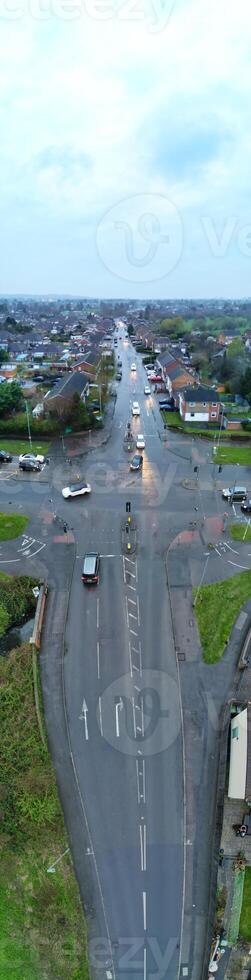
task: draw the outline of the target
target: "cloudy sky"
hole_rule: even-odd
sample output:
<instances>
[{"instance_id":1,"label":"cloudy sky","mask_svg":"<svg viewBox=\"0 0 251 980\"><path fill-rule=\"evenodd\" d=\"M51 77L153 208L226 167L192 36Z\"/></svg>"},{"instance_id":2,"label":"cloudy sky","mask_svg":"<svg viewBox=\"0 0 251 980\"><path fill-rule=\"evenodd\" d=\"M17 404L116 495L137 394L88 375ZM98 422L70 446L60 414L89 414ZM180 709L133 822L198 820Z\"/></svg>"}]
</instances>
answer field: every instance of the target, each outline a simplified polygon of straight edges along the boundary
<instances>
[{"instance_id":1,"label":"cloudy sky","mask_svg":"<svg viewBox=\"0 0 251 980\"><path fill-rule=\"evenodd\" d=\"M0 162L1 210L0 230L1 242L0 293L62 293L95 296L174 297L251 296L251 154L250 99L251 80L251 24L249 0L147 0L0 0L0 113L1 129Z\"/></svg>"}]
</instances>

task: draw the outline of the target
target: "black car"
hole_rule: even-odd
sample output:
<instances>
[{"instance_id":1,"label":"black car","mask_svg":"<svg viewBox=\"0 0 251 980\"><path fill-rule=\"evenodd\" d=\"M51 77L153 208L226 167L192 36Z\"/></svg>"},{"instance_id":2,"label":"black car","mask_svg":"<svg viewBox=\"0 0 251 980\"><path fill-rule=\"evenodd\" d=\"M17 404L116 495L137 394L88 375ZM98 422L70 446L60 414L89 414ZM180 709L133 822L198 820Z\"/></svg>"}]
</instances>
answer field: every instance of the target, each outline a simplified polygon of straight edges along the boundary
<instances>
[{"instance_id":1,"label":"black car","mask_svg":"<svg viewBox=\"0 0 251 980\"><path fill-rule=\"evenodd\" d=\"M19 468L27 472L39 472L41 471L41 467L39 463L34 460L35 461L29 460L27 459L20 462L19 463Z\"/></svg>"},{"instance_id":2,"label":"black car","mask_svg":"<svg viewBox=\"0 0 251 980\"><path fill-rule=\"evenodd\" d=\"M0 450L0 463L7 462L11 462L13 458L9 453L4 451L5 450Z\"/></svg>"},{"instance_id":3,"label":"black car","mask_svg":"<svg viewBox=\"0 0 251 980\"><path fill-rule=\"evenodd\" d=\"M130 469L134 471L134 470L138 470L142 468L143 462L143 457L142 455L137 453L133 457L130 464Z\"/></svg>"},{"instance_id":4,"label":"black car","mask_svg":"<svg viewBox=\"0 0 251 980\"><path fill-rule=\"evenodd\" d=\"M168 402L164 402L160 404L159 405L160 411L169 411L173 412L175 410L173 405Z\"/></svg>"},{"instance_id":5,"label":"black car","mask_svg":"<svg viewBox=\"0 0 251 980\"><path fill-rule=\"evenodd\" d=\"M251 513L251 499L250 499L241 504L241 510L245 513Z\"/></svg>"}]
</instances>

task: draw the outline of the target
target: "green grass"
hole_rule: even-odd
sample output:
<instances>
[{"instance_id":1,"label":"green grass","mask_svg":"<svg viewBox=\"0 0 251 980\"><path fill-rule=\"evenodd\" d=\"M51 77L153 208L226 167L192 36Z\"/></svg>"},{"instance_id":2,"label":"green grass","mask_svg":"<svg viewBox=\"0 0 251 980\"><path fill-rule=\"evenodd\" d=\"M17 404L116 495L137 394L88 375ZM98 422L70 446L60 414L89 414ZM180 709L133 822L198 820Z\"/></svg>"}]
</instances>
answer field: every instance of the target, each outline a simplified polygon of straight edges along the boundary
<instances>
[{"instance_id":1,"label":"green grass","mask_svg":"<svg viewBox=\"0 0 251 980\"><path fill-rule=\"evenodd\" d=\"M251 541L251 525L243 524L234 524L230 525L230 529L231 535L234 540L241 541Z\"/></svg>"},{"instance_id":2,"label":"green grass","mask_svg":"<svg viewBox=\"0 0 251 980\"><path fill-rule=\"evenodd\" d=\"M26 453L31 452L35 454L40 454L47 455L50 443L48 442L42 442L32 441L32 449L30 446L29 441L25 440L13 439L0 439L0 448L14 455L18 455L22 453Z\"/></svg>"},{"instance_id":3,"label":"green grass","mask_svg":"<svg viewBox=\"0 0 251 980\"><path fill-rule=\"evenodd\" d=\"M0 540L8 540L16 538L24 531L27 525L28 521L28 517L23 515L13 514L7 514L0 512Z\"/></svg>"},{"instance_id":4,"label":"green grass","mask_svg":"<svg viewBox=\"0 0 251 980\"><path fill-rule=\"evenodd\" d=\"M193 599L197 596L195 608L204 660L208 663L215 663L219 661L223 654L236 619L244 603L250 598L251 590L251 571L247 571L233 577L229 580L202 586L198 593L197 588L193 588Z\"/></svg>"},{"instance_id":5,"label":"green grass","mask_svg":"<svg viewBox=\"0 0 251 980\"><path fill-rule=\"evenodd\" d=\"M228 931L227 937L229 945L233 946L237 942L239 933L241 908L242 908L244 882L245 872L243 871L237 871L234 876L234 888L232 904L230 915Z\"/></svg>"},{"instance_id":6,"label":"green grass","mask_svg":"<svg viewBox=\"0 0 251 980\"><path fill-rule=\"evenodd\" d=\"M251 446L225 446L223 447L219 447L214 455L214 462L218 463L233 464L239 463L241 465L251 465Z\"/></svg>"},{"instance_id":7,"label":"green grass","mask_svg":"<svg viewBox=\"0 0 251 980\"><path fill-rule=\"evenodd\" d=\"M7 629L16 626L22 625L25 620L34 614L36 602L32 590L37 583L35 579L27 576L13 576L0 573L0 637L3 636Z\"/></svg>"},{"instance_id":8,"label":"green grass","mask_svg":"<svg viewBox=\"0 0 251 980\"><path fill-rule=\"evenodd\" d=\"M251 942L251 867L246 867L245 872L244 887L243 898L239 932L240 936L248 942Z\"/></svg>"},{"instance_id":9,"label":"green grass","mask_svg":"<svg viewBox=\"0 0 251 980\"><path fill-rule=\"evenodd\" d=\"M6 657L0 657L0 803L1 835L0 908L0 977L13 980L88 980L88 968L86 956L86 933L78 891L69 855L65 855L54 874L48 874L47 869L68 846L55 785L55 779L48 752L40 741L34 704L31 653L29 646L22 646Z\"/></svg>"}]
</instances>

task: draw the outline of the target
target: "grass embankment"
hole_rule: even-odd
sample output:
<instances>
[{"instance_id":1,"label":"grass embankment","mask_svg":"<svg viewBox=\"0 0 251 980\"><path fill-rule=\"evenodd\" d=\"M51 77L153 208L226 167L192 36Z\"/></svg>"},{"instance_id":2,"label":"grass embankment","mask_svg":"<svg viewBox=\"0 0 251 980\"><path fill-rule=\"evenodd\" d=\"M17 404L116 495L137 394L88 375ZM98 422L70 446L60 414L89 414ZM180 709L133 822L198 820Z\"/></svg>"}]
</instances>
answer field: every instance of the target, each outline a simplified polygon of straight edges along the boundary
<instances>
[{"instance_id":1,"label":"grass embankment","mask_svg":"<svg viewBox=\"0 0 251 980\"><path fill-rule=\"evenodd\" d=\"M35 579L27 576L12 576L4 573L0 573L0 637L2 637L9 628L22 625L24 621L34 614L36 603L32 590L37 583Z\"/></svg>"},{"instance_id":2,"label":"grass embankment","mask_svg":"<svg viewBox=\"0 0 251 980\"><path fill-rule=\"evenodd\" d=\"M251 867L247 867L245 870L244 889L243 896L242 909L241 913L239 935L249 943L251 940Z\"/></svg>"},{"instance_id":3,"label":"grass embankment","mask_svg":"<svg viewBox=\"0 0 251 980\"><path fill-rule=\"evenodd\" d=\"M22 453L27 453L47 455L50 443L48 441L44 442L32 440L32 449L28 440L16 439L0 439L0 448L14 455L18 455Z\"/></svg>"},{"instance_id":4,"label":"grass embankment","mask_svg":"<svg viewBox=\"0 0 251 980\"><path fill-rule=\"evenodd\" d=\"M28 517L23 515L13 514L6 514L0 511L0 540L8 540L13 539L19 536L25 529L27 525L28 521Z\"/></svg>"},{"instance_id":5,"label":"grass embankment","mask_svg":"<svg viewBox=\"0 0 251 980\"><path fill-rule=\"evenodd\" d=\"M83 917L77 887L69 858L66 854L57 866L54 874L48 874L47 869L68 846L56 790L54 776L48 752L40 740L34 706L31 653L29 647L23 646L4 659L0 657L0 821L1 849L0 898L0 977L10 980L49 980L87 980L86 941Z\"/></svg>"},{"instance_id":6,"label":"grass embankment","mask_svg":"<svg viewBox=\"0 0 251 980\"><path fill-rule=\"evenodd\" d=\"M229 639L236 618L244 603L250 598L251 590L251 571L246 571L228 580L204 586L197 592L197 588L193 588L193 598L197 596L195 609L197 618L204 660L208 663L215 663L220 660Z\"/></svg>"},{"instance_id":7,"label":"grass embankment","mask_svg":"<svg viewBox=\"0 0 251 980\"><path fill-rule=\"evenodd\" d=\"M234 540L241 541L247 541L245 542L251 541L251 524L250 527L247 523L245 524L238 524L230 525L230 529L231 535Z\"/></svg>"},{"instance_id":8,"label":"grass embankment","mask_svg":"<svg viewBox=\"0 0 251 980\"><path fill-rule=\"evenodd\" d=\"M202 428L187 422L183 422L178 412L177 413L167 412L162 412L163 420L167 424L169 429L176 429L185 434L196 436L202 436L210 440L213 440L219 437L219 429L211 428ZM236 440L234 441L245 439L246 441L251 439L251 433L244 431L233 432L225 430L222 430L220 436L221 440ZM249 457L251 454L251 449L246 448L249 453ZM215 455L216 461L218 461L218 459Z\"/></svg>"},{"instance_id":9,"label":"grass embankment","mask_svg":"<svg viewBox=\"0 0 251 980\"><path fill-rule=\"evenodd\" d=\"M245 465L251 466L251 446L225 446L223 447L219 447L214 455L214 462L218 463L233 464L239 463L240 465L247 466Z\"/></svg>"}]
</instances>

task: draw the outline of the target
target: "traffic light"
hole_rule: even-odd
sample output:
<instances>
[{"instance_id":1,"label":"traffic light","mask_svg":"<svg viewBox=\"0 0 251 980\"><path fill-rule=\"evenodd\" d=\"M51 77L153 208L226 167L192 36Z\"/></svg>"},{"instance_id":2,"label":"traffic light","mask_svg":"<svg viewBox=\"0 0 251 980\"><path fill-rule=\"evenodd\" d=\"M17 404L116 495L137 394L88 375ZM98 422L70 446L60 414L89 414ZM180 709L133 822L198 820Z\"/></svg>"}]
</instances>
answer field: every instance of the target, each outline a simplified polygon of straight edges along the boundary
<instances>
[{"instance_id":1,"label":"traffic light","mask_svg":"<svg viewBox=\"0 0 251 980\"><path fill-rule=\"evenodd\" d=\"M194 468L194 472L197 473L198 471L198 466L195 466Z\"/></svg>"},{"instance_id":2,"label":"traffic light","mask_svg":"<svg viewBox=\"0 0 251 980\"><path fill-rule=\"evenodd\" d=\"M222 471L222 466L221 464L218 468L218 472L221 473Z\"/></svg>"},{"instance_id":3,"label":"traffic light","mask_svg":"<svg viewBox=\"0 0 251 980\"><path fill-rule=\"evenodd\" d=\"M131 511L131 504L128 500L126 503L126 513L130 513Z\"/></svg>"}]
</instances>

